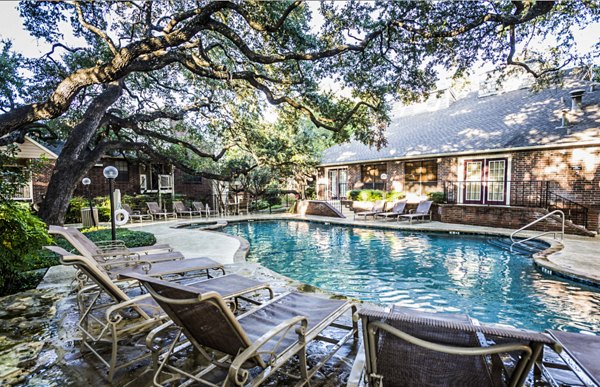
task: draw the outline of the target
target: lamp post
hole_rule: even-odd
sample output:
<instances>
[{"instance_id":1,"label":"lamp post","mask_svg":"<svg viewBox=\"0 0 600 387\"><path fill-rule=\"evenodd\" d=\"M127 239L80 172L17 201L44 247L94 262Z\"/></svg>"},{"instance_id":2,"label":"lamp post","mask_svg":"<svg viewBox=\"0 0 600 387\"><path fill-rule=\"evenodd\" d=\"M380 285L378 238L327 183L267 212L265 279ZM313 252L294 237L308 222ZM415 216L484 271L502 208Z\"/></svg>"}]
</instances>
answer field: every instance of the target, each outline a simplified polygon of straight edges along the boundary
<instances>
[{"instance_id":1,"label":"lamp post","mask_svg":"<svg viewBox=\"0 0 600 387\"><path fill-rule=\"evenodd\" d=\"M381 180L382 180L384 185L383 190L383 197L385 200L386 195L387 181L388 175L386 173L382 173L380 176Z\"/></svg>"},{"instance_id":2,"label":"lamp post","mask_svg":"<svg viewBox=\"0 0 600 387\"><path fill-rule=\"evenodd\" d=\"M93 206L92 199L90 193L90 189L91 179L90 179L86 177L82 180L82 184L84 185L89 204L90 214L92 221L93 227L97 226L93 211Z\"/></svg>"},{"instance_id":3,"label":"lamp post","mask_svg":"<svg viewBox=\"0 0 600 387\"><path fill-rule=\"evenodd\" d=\"M108 179L109 183L109 193L111 226L112 240L115 241L116 239L116 234L115 217L114 212L115 212L113 196L113 183L114 179L118 176L118 171L116 167L112 166L108 166L104 168L103 173L104 177Z\"/></svg>"}]
</instances>

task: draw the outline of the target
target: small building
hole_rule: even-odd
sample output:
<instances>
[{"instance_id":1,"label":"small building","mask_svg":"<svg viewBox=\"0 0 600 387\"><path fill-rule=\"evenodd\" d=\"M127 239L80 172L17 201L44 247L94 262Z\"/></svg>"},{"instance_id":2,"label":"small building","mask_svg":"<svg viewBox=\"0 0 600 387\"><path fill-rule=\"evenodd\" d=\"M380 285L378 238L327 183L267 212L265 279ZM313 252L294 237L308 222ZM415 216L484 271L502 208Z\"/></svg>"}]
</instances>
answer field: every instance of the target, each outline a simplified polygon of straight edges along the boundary
<instances>
[{"instance_id":1,"label":"small building","mask_svg":"<svg viewBox=\"0 0 600 387\"><path fill-rule=\"evenodd\" d=\"M118 169L119 174L114 183L114 188L120 190L123 195L153 194L172 195L182 196L191 199L212 202L214 196L212 180L188 174L166 163L144 163L128 160L123 157L105 156L87 174L93 183L89 186L89 194L94 197L108 195L108 181L103 175L103 170L106 166L113 165ZM29 176L28 183L20 188L14 200L40 204L45 196L55 163L61 152L63 144L59 142L55 144L46 144L26 136L22 144L17 144L18 148L15 165L7 166L11 168L24 168L35 160L38 164L34 173ZM82 196L87 194L82 183L76 187L74 195Z\"/></svg>"},{"instance_id":2,"label":"small building","mask_svg":"<svg viewBox=\"0 0 600 387\"><path fill-rule=\"evenodd\" d=\"M438 209L438 219L449 222L504 226L513 228L527 217L517 216L509 208L544 210L559 208L564 210L571 221L593 231L598 231L598 213L600 203L600 85L569 76L562 87L549 88L536 92L530 90L528 82L514 82L502 90L494 79L483 81L478 90L459 94L451 89L442 90L426 102L397 109L386 132L388 144L379 150L354 141L332 147L325 151L318 169L317 194L319 199L337 199L346 197L349 190L366 188L405 192L410 200L417 200L432 192L443 192L445 204Z\"/></svg>"},{"instance_id":3,"label":"small building","mask_svg":"<svg viewBox=\"0 0 600 387\"><path fill-rule=\"evenodd\" d=\"M19 188L12 200L36 203L41 201L46 192L51 174L55 161L58 157L57 151L54 147L43 144L29 137L25 137L23 144L17 144L18 148L15 165L8 166L8 168L17 168L24 169L34 162L39 163L34 173L29 174L27 184Z\"/></svg>"}]
</instances>

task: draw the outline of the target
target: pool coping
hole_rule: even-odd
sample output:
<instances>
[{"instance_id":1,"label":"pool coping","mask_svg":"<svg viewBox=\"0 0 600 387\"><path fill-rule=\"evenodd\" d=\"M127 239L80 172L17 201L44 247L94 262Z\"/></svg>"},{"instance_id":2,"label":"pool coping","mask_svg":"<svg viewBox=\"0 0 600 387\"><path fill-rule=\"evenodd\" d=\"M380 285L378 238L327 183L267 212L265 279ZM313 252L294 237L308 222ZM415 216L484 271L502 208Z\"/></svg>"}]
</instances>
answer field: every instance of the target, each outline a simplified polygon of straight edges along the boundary
<instances>
[{"instance_id":1,"label":"pool coping","mask_svg":"<svg viewBox=\"0 0 600 387\"><path fill-rule=\"evenodd\" d=\"M196 224L214 224L213 228L203 228L199 231L216 232L229 236L238 240L240 245L234 256L234 262L244 262L250 251L250 244L245 238L224 233L220 230L230 224L246 222L288 220L340 225L384 230L425 232L434 234L469 235L498 236L509 237L512 231L499 229L495 231L485 230L467 230L456 228L452 229L452 224L445 223L448 227L441 229L433 229L429 227L423 227L413 224L408 227L402 224L390 224L359 222L353 220L340 218L329 218L310 216L300 217L295 215L251 216L224 220L201 220L179 224L175 228L187 227ZM566 268L551 261L551 256L563 250L565 246L562 242L548 237L539 237L538 239L549 244L548 248L532 255L533 263L542 273L562 278L596 288L600 288L600 281L596 278L585 273L570 268Z\"/></svg>"}]
</instances>

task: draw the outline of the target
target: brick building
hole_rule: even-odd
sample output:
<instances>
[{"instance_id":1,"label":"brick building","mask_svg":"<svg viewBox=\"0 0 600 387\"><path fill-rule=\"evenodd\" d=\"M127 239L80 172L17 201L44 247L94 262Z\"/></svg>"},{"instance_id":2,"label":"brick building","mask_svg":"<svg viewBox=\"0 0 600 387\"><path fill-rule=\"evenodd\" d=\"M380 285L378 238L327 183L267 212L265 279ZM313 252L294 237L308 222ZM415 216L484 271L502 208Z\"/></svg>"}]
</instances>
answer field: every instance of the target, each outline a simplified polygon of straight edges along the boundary
<instances>
[{"instance_id":1,"label":"brick building","mask_svg":"<svg viewBox=\"0 0 600 387\"><path fill-rule=\"evenodd\" d=\"M119 170L119 174L114 183L114 188L120 190L123 195L152 194L160 192L165 195L177 194L191 199L204 201L208 199L212 200L213 192L213 184L211 180L187 174L167 164L150 164L132 163L121 157L104 157L86 174L92 182L89 188L91 196L108 196L108 181L103 175L103 170L106 166L113 165ZM53 145L43 144L29 137L25 137L24 144L18 144L17 163L9 168L23 168L30 162L34 160L42 162L41 168L36 168L36 172L29 177L28 183L19 190L14 200L38 203L42 201L47 189L55 162L62 148L61 144ZM82 196L86 194L85 187L81 184L76 187L74 196Z\"/></svg>"},{"instance_id":2,"label":"brick building","mask_svg":"<svg viewBox=\"0 0 600 387\"><path fill-rule=\"evenodd\" d=\"M442 91L425 103L403 107L396 110L386 134L388 144L379 150L354 142L334 146L325 152L318 170L317 193L320 199L343 198L349 190L370 188L406 192L409 201L416 201L432 192L444 192L445 203L438 208L437 218L443 221L514 227L551 209L562 208L572 221L594 231L598 231L598 211L600 207L600 85L570 76L561 87L548 88L538 92L531 91L526 82L515 82L501 90L493 79L482 83L477 91L466 92L461 95L450 89Z\"/></svg>"}]
</instances>

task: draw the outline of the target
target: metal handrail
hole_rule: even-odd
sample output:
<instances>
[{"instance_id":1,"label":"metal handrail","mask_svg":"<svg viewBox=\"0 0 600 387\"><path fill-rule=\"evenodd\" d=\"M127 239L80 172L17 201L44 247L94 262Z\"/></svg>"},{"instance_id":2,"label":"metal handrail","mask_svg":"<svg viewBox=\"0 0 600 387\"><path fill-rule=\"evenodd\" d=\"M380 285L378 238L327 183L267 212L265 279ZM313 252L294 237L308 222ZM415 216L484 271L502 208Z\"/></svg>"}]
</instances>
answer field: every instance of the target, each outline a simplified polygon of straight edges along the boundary
<instances>
[{"instance_id":1,"label":"metal handrail","mask_svg":"<svg viewBox=\"0 0 600 387\"><path fill-rule=\"evenodd\" d=\"M559 210L555 210L535 220L515 231L511 233L510 238L512 242L511 247L511 252L514 245L523 244L528 241L539 237L545 235L550 234L554 234L554 239L558 239L556 237L557 231L552 231L544 232L539 234L519 241L515 241L514 236L518 233L547 218L557 213L561 215L562 220L561 240L564 238L565 224L565 215L563 211Z\"/></svg>"}]
</instances>

